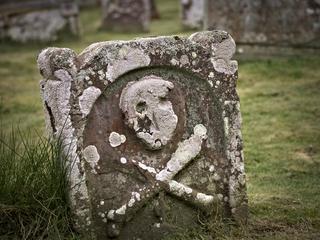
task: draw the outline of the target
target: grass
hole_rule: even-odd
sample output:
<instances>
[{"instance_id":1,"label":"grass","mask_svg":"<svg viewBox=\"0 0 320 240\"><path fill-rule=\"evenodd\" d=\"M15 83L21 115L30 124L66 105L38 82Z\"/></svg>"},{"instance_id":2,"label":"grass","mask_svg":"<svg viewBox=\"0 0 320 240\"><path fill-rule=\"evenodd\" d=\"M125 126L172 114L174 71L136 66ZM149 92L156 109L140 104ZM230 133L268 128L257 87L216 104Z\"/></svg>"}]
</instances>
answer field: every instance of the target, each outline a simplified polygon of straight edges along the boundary
<instances>
[{"instance_id":1,"label":"grass","mask_svg":"<svg viewBox=\"0 0 320 240\"><path fill-rule=\"evenodd\" d=\"M320 239L320 101L320 56L308 56L277 57L276 58L260 60L239 60L239 75L238 90L241 100L241 107L243 119L243 135L244 139L250 215L248 227L235 228L227 224L222 226L215 222L204 223L201 229L191 229L178 235L173 239L209 239L213 232L220 239ZM12 157L12 153L1 143L0 148L8 153L0 155L0 207L0 211L8 213L16 227L16 234L26 233L38 226L38 234L45 232L52 240L64 236L73 237L68 222L68 211L62 185L55 188L55 184L62 175L54 177L51 169L55 169L57 153L50 155L44 148L56 148L49 142L43 140L43 145L39 144L39 136L33 129L42 134L44 129L44 121L38 84L40 78L35 61L38 53L46 44L35 44L21 45L13 43L0 43L0 112L1 132L7 136L11 134L11 125L19 125L20 133L14 141L2 136L5 142L18 142L22 139L30 141L19 146L20 151L24 158ZM81 16L83 27L83 37L79 39L68 38L53 45L60 47L69 47L79 52L92 42L119 39L132 39L143 35L129 34L120 34L98 31L100 21L98 9L84 10ZM147 36L191 33L183 30L179 23L178 2L170 0L161 0L159 4L162 19L152 22L151 31ZM8 233L1 227L0 233L8 237ZM31 130L29 137L22 137ZM32 160L39 160L38 164L33 164ZM35 155L27 157L28 151ZM43 186L45 181L50 186Z\"/></svg>"},{"instance_id":2,"label":"grass","mask_svg":"<svg viewBox=\"0 0 320 240\"><path fill-rule=\"evenodd\" d=\"M1 130L0 137L0 239L49 239L53 236L56 239L62 239L66 236L72 236L72 231L68 204L67 189L67 183L68 169L65 163L66 158L61 153L62 147L60 142L40 137L35 140L15 129L7 136Z\"/></svg>"}]
</instances>

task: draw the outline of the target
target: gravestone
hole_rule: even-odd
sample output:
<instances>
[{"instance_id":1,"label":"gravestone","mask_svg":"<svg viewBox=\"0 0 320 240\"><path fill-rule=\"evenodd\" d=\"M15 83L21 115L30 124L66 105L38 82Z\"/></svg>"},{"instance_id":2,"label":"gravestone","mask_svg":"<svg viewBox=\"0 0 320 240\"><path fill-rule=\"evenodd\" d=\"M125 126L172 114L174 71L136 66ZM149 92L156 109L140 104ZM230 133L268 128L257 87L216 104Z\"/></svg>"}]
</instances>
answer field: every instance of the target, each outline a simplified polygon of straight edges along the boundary
<instances>
[{"instance_id":1,"label":"gravestone","mask_svg":"<svg viewBox=\"0 0 320 240\"><path fill-rule=\"evenodd\" d=\"M43 78L41 82L41 89L46 115L47 128L54 136L62 138L71 168L70 185L71 207L79 230L95 239L160 239L175 233L180 229L187 229L199 227L199 219L206 220L212 219L218 214L239 222L245 222L247 217L247 204L241 133L240 129L241 119L239 105L239 98L236 91L237 69L237 62L232 59L236 46L230 35L222 31L198 32L187 38L175 36L137 39L132 41L117 41L94 43L77 56L72 50L63 48L49 48L42 51L38 58L38 65Z\"/></svg>"},{"instance_id":2,"label":"gravestone","mask_svg":"<svg viewBox=\"0 0 320 240\"><path fill-rule=\"evenodd\" d=\"M203 27L203 22L205 9L204 8L205 4L205 0L180 0L181 4L181 11L182 23L184 27L195 29L199 29Z\"/></svg>"},{"instance_id":3,"label":"gravestone","mask_svg":"<svg viewBox=\"0 0 320 240\"><path fill-rule=\"evenodd\" d=\"M206 0L205 15L204 25L206 29L220 29L228 31L234 38L237 43L277 45L299 45L320 46L320 0L314 0L303 1L295 0L258 0L254 1L248 0L238 1L210 0Z\"/></svg>"},{"instance_id":4,"label":"gravestone","mask_svg":"<svg viewBox=\"0 0 320 240\"><path fill-rule=\"evenodd\" d=\"M151 17L151 19L159 19L160 17L159 10L158 12L157 4L155 0L150 0Z\"/></svg>"},{"instance_id":5,"label":"gravestone","mask_svg":"<svg viewBox=\"0 0 320 240\"><path fill-rule=\"evenodd\" d=\"M119 32L145 32L149 31L149 27L151 16L151 9L150 0L101 0L102 10L102 29L114 31Z\"/></svg>"},{"instance_id":6,"label":"gravestone","mask_svg":"<svg viewBox=\"0 0 320 240\"><path fill-rule=\"evenodd\" d=\"M18 42L37 41L52 41L57 40L60 32L65 31L76 36L80 35L78 13L79 15L78 6L72 1L63 1L59 0L53 1L48 0L44 1L36 0L16 0L12 1L4 0L0 4L0 38L7 38Z\"/></svg>"},{"instance_id":7,"label":"gravestone","mask_svg":"<svg viewBox=\"0 0 320 240\"><path fill-rule=\"evenodd\" d=\"M94 7L99 6L100 2L100 0L77 0L78 5L81 7Z\"/></svg>"}]
</instances>

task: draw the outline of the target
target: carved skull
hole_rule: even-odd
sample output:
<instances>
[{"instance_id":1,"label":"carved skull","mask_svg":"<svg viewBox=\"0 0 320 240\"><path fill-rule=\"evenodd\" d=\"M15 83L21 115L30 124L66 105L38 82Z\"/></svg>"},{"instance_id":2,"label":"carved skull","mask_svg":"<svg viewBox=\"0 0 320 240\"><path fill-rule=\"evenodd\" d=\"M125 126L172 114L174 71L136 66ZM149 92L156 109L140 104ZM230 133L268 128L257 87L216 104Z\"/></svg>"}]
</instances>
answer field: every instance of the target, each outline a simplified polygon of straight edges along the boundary
<instances>
[{"instance_id":1,"label":"carved skull","mask_svg":"<svg viewBox=\"0 0 320 240\"><path fill-rule=\"evenodd\" d=\"M177 126L178 118L174 112L171 103L167 98L168 92L175 87L171 82L163 80L162 78L152 75L143 78L135 82L129 82L122 92L120 99L120 107L126 118L126 124L136 132L137 137L141 139L146 144L149 149L156 150L167 144L172 137L173 133Z\"/></svg>"}]
</instances>

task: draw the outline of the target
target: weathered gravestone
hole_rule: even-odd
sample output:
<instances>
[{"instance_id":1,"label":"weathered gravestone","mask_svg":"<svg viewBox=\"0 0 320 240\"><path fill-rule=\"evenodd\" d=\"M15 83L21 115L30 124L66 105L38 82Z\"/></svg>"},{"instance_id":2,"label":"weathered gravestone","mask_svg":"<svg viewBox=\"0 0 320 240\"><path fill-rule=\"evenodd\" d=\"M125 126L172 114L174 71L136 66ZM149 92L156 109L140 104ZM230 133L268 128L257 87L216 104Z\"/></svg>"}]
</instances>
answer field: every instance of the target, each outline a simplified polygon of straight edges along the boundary
<instances>
[{"instance_id":1,"label":"weathered gravestone","mask_svg":"<svg viewBox=\"0 0 320 240\"><path fill-rule=\"evenodd\" d=\"M62 136L72 169L70 182L71 186L70 192L72 207L79 230L91 232L97 239L107 239L115 237L119 239L160 239L181 229L198 226L199 214L208 219L217 214L233 218L237 221L245 221L247 216L247 204L241 133L240 128L241 120L238 96L236 92L237 62L231 59L235 51L235 42L225 31L209 31L194 34L188 38L181 38L177 36L139 39L131 41L102 42L91 45L78 56L70 49L50 48L43 50L38 59L39 68L43 77L41 87L47 120L48 129L56 136Z\"/></svg>"},{"instance_id":2,"label":"weathered gravestone","mask_svg":"<svg viewBox=\"0 0 320 240\"><path fill-rule=\"evenodd\" d=\"M44 1L36 0L2 0L0 3L0 38L7 38L18 42L37 41L52 41L57 39L60 32L65 31L74 35L79 35L78 6L72 1L66 1L58 0L52 1L48 0Z\"/></svg>"},{"instance_id":3,"label":"weathered gravestone","mask_svg":"<svg viewBox=\"0 0 320 240\"><path fill-rule=\"evenodd\" d=\"M314 0L303 1L299 0L242 0L235 1L231 0L227 1L223 0L206 0L205 16L204 24L206 29L222 29L228 31L234 38L237 43L261 44L276 45L299 45L320 46L320 0Z\"/></svg>"},{"instance_id":4,"label":"weathered gravestone","mask_svg":"<svg viewBox=\"0 0 320 240\"><path fill-rule=\"evenodd\" d=\"M203 27L203 22L205 9L204 8L205 4L205 0L180 0L181 4L181 12L182 22L183 26L190 28L197 29L199 29Z\"/></svg>"},{"instance_id":5,"label":"weathered gravestone","mask_svg":"<svg viewBox=\"0 0 320 240\"><path fill-rule=\"evenodd\" d=\"M99 5L100 1L101 0L77 0L78 5L81 7L94 7Z\"/></svg>"},{"instance_id":6,"label":"weathered gravestone","mask_svg":"<svg viewBox=\"0 0 320 240\"><path fill-rule=\"evenodd\" d=\"M160 17L159 10L158 12L157 4L155 0L149 0L150 2L151 20L152 19L159 19Z\"/></svg>"},{"instance_id":7,"label":"weathered gravestone","mask_svg":"<svg viewBox=\"0 0 320 240\"><path fill-rule=\"evenodd\" d=\"M120 32L145 32L149 31L149 27L151 16L151 9L150 0L101 0L103 16L102 17L102 28L108 30Z\"/></svg>"}]
</instances>

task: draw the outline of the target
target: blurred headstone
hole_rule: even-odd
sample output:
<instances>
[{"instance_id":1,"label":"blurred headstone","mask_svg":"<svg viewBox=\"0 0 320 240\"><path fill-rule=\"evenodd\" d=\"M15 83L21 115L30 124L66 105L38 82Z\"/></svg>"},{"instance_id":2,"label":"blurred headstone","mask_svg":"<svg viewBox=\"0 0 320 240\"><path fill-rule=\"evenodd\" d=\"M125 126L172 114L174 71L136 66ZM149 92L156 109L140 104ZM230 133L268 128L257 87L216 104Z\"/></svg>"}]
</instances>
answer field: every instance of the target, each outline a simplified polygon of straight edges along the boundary
<instances>
[{"instance_id":1,"label":"blurred headstone","mask_svg":"<svg viewBox=\"0 0 320 240\"><path fill-rule=\"evenodd\" d=\"M76 0L76 1L80 7L92 7L99 6L100 2L100 0Z\"/></svg>"},{"instance_id":2,"label":"blurred headstone","mask_svg":"<svg viewBox=\"0 0 320 240\"><path fill-rule=\"evenodd\" d=\"M9 39L20 42L35 41L52 41L57 40L59 33L65 30L70 33L77 36L80 33L78 15L79 14L78 7L73 1L62 1L58 0L54 1L47 0L43 1L29 0L24 1L20 0L7 1L5 0L0 2L0 37Z\"/></svg>"},{"instance_id":3,"label":"blurred headstone","mask_svg":"<svg viewBox=\"0 0 320 240\"><path fill-rule=\"evenodd\" d=\"M204 8L205 0L180 0L181 4L181 11L182 23L184 27L195 29L199 29L203 27L204 12Z\"/></svg>"},{"instance_id":4,"label":"blurred headstone","mask_svg":"<svg viewBox=\"0 0 320 240\"><path fill-rule=\"evenodd\" d=\"M101 0L103 17L102 24L102 29L109 30L119 32L145 32L149 31L149 26L151 18L151 11L150 0Z\"/></svg>"},{"instance_id":5,"label":"blurred headstone","mask_svg":"<svg viewBox=\"0 0 320 240\"><path fill-rule=\"evenodd\" d=\"M205 15L205 29L222 29L227 31L234 37L236 42L254 44L281 45L299 45L320 46L320 0L314 0L303 1L297 0L249 0L235 1L231 0L227 1L223 0L206 0Z\"/></svg>"},{"instance_id":6,"label":"blurred headstone","mask_svg":"<svg viewBox=\"0 0 320 240\"><path fill-rule=\"evenodd\" d=\"M155 0L150 0L151 16L152 19L159 19L160 17L160 15L158 10L157 5Z\"/></svg>"},{"instance_id":7,"label":"blurred headstone","mask_svg":"<svg viewBox=\"0 0 320 240\"><path fill-rule=\"evenodd\" d=\"M41 85L42 96L46 114L48 130L64 141L65 151L69 158L71 168L70 191L71 202L78 229L89 235L88 239L126 239L157 240L183 229L201 228L199 221L213 219L218 213L244 223L247 218L247 205L241 131L241 119L238 96L236 91L237 69L237 62L232 59L235 49L235 43L228 33L217 31L208 31L181 38L177 36L140 39L129 41L117 41L96 43L90 46L77 56L72 50L63 48L49 48L42 51L38 58L38 65L43 78Z\"/></svg>"}]
</instances>

